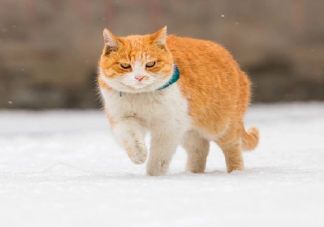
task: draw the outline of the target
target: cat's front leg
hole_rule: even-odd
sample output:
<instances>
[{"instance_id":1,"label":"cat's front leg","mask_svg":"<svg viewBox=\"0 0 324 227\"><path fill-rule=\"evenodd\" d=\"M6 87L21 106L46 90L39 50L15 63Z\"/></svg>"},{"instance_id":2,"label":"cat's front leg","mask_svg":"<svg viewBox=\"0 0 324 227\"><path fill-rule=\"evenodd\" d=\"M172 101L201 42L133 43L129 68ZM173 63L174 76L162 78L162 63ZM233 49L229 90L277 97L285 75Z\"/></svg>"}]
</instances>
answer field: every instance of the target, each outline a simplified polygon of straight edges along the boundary
<instances>
[{"instance_id":1,"label":"cat's front leg","mask_svg":"<svg viewBox=\"0 0 324 227\"><path fill-rule=\"evenodd\" d=\"M151 143L150 154L147 166L147 174L153 176L157 176L166 174L168 170L171 159L176 150L179 143L180 137L180 131L175 128L175 124L171 125L162 125L157 126L152 129L151 136Z\"/></svg>"},{"instance_id":2,"label":"cat's front leg","mask_svg":"<svg viewBox=\"0 0 324 227\"><path fill-rule=\"evenodd\" d=\"M133 117L124 118L114 124L112 129L113 135L119 144L123 146L132 162L136 164L142 164L146 161L147 153L147 149L145 145L144 139L145 131L144 127Z\"/></svg>"}]
</instances>

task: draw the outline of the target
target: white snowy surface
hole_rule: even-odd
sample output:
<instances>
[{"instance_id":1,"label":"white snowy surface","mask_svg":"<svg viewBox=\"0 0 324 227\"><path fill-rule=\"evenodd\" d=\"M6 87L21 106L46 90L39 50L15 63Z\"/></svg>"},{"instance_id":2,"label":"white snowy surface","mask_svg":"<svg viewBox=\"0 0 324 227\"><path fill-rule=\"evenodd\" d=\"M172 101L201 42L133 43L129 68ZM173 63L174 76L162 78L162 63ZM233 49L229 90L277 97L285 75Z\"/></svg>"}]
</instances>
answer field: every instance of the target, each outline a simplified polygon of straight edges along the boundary
<instances>
[{"instance_id":1,"label":"white snowy surface","mask_svg":"<svg viewBox=\"0 0 324 227\"><path fill-rule=\"evenodd\" d=\"M119 227L163 227L246 226L252 227L281 226L304 226L320 227L324 226L324 103L304 104L256 105L251 107L246 117L246 126L257 125L261 133L261 143L255 151L244 154L246 170L229 174L225 172L225 163L223 155L217 145L212 145L207 164L207 174L193 174L184 172L186 154L180 147L173 159L168 175L160 177L150 177L145 175L145 165L137 166L131 163L124 151L116 145L110 134L108 122L102 111L52 111L36 112L14 111L0 111L0 227L7 227L98 227Z\"/></svg>"}]
</instances>

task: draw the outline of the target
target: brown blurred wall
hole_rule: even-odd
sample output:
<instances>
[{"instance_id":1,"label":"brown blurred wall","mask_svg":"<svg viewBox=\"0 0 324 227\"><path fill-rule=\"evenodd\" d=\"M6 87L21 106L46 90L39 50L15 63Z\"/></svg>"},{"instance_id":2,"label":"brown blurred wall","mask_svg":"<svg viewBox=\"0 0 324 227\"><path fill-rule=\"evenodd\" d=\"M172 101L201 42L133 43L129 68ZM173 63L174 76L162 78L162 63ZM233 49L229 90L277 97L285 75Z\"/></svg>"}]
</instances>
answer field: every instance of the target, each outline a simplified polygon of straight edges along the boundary
<instances>
[{"instance_id":1,"label":"brown blurred wall","mask_svg":"<svg viewBox=\"0 0 324 227\"><path fill-rule=\"evenodd\" d=\"M75 0L0 0L0 108L93 108L99 106L95 82L97 62L103 45L102 31L105 26L117 35L142 34L153 32L167 24L169 33L216 41L231 51L241 66L250 76L254 84L253 102L264 102L324 100L324 21L323 17L324 1L320 0L307 1L303 0L244 0L207 0L203 1L193 0Z\"/></svg>"}]
</instances>

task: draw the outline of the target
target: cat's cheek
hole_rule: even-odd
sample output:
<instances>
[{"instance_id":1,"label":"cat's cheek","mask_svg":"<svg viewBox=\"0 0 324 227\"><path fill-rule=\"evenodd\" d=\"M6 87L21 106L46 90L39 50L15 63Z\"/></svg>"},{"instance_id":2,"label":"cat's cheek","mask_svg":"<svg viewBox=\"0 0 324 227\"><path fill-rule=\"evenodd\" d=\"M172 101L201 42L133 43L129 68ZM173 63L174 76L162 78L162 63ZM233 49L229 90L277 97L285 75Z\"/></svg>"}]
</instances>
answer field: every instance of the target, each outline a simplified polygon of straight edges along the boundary
<instances>
[{"instance_id":1,"label":"cat's cheek","mask_svg":"<svg viewBox=\"0 0 324 227\"><path fill-rule=\"evenodd\" d=\"M102 77L100 77L105 84L109 87L113 89L117 89L115 88L119 86L117 85L120 84L120 83L117 78L108 78L103 75L100 76Z\"/></svg>"}]
</instances>

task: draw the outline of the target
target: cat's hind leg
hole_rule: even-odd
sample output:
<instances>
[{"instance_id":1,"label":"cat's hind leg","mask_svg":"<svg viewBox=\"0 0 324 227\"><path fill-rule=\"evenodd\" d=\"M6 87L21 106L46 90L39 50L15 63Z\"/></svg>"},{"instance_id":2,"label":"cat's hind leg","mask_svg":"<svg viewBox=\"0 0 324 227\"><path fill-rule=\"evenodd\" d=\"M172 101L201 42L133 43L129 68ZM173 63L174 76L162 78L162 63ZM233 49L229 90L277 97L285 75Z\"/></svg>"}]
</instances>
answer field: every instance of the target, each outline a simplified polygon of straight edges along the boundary
<instances>
[{"instance_id":1,"label":"cat's hind leg","mask_svg":"<svg viewBox=\"0 0 324 227\"><path fill-rule=\"evenodd\" d=\"M205 170L206 166L206 162L209 151L209 148L210 144L208 140L201 136L198 132L194 130L190 130L185 133L183 138L182 141L182 145L185 149L187 151L188 159L186 169L191 172L196 173L203 173Z\"/></svg>"},{"instance_id":2,"label":"cat's hind leg","mask_svg":"<svg viewBox=\"0 0 324 227\"><path fill-rule=\"evenodd\" d=\"M240 143L236 142L234 143L222 144L221 147L225 156L226 164L227 168L227 172L231 172L235 170L243 170L244 168L244 164L241 149L240 150L241 146Z\"/></svg>"},{"instance_id":3,"label":"cat's hind leg","mask_svg":"<svg viewBox=\"0 0 324 227\"><path fill-rule=\"evenodd\" d=\"M241 128L239 129L232 127L232 128L228 130L226 134L215 141L220 147L222 150L224 154L227 168L227 172L231 172L235 170L243 170L244 168L244 164L242 155L241 144Z\"/></svg>"}]
</instances>

